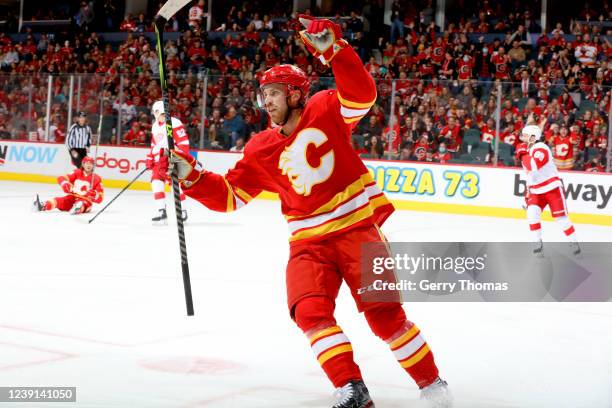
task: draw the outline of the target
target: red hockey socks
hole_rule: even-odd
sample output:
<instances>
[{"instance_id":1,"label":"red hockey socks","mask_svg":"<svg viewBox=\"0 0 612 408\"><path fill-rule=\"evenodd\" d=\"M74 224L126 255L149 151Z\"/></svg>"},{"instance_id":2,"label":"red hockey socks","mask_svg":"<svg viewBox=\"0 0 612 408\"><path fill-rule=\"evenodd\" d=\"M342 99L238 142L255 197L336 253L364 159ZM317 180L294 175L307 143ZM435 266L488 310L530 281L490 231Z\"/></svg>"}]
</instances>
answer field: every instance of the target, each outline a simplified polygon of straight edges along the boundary
<instances>
[{"instance_id":1,"label":"red hockey socks","mask_svg":"<svg viewBox=\"0 0 612 408\"><path fill-rule=\"evenodd\" d=\"M429 385L435 381L439 374L431 350L417 327L412 322L406 321L404 328L386 341L400 364L414 380L419 388L422 388Z\"/></svg>"},{"instance_id":2,"label":"red hockey socks","mask_svg":"<svg viewBox=\"0 0 612 408\"><path fill-rule=\"evenodd\" d=\"M295 321L309 339L311 347L319 363L330 380L336 388L344 386L350 380L362 380L361 372L353 359L353 351L349 339L337 325L333 316L334 306L333 301L321 296L304 298L295 306Z\"/></svg>"},{"instance_id":3,"label":"red hockey socks","mask_svg":"<svg viewBox=\"0 0 612 408\"><path fill-rule=\"evenodd\" d=\"M374 334L388 343L397 360L413 379L420 388L431 384L438 376L438 370L434 361L433 355L417 327L411 322L407 320L404 310L399 303L382 303L365 310L365 316Z\"/></svg>"}]
</instances>

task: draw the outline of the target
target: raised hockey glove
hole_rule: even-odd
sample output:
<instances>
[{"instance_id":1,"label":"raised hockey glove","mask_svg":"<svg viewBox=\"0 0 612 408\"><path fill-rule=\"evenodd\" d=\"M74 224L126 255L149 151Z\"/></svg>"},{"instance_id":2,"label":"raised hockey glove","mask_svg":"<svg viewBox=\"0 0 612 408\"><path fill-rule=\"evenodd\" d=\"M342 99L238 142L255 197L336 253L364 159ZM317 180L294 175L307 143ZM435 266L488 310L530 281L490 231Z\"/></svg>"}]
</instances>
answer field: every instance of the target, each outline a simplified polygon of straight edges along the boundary
<instances>
[{"instance_id":1,"label":"raised hockey glove","mask_svg":"<svg viewBox=\"0 0 612 408\"><path fill-rule=\"evenodd\" d=\"M305 15L299 15L300 23L306 28L299 33L306 47L312 55L320 60L323 64L328 65L337 53L342 49L350 45L342 37L342 31L339 25L327 19L316 19L311 16Z\"/></svg>"},{"instance_id":2,"label":"raised hockey glove","mask_svg":"<svg viewBox=\"0 0 612 408\"><path fill-rule=\"evenodd\" d=\"M191 154L183 152L179 150L172 150L170 159L171 165L171 169L176 168L178 178L181 185L186 188L189 188L199 180L203 171L203 167Z\"/></svg>"},{"instance_id":3,"label":"raised hockey glove","mask_svg":"<svg viewBox=\"0 0 612 408\"><path fill-rule=\"evenodd\" d=\"M73 187L71 183L67 182L63 182L61 185L62 190L66 193L71 193L72 191L72 187Z\"/></svg>"}]
</instances>

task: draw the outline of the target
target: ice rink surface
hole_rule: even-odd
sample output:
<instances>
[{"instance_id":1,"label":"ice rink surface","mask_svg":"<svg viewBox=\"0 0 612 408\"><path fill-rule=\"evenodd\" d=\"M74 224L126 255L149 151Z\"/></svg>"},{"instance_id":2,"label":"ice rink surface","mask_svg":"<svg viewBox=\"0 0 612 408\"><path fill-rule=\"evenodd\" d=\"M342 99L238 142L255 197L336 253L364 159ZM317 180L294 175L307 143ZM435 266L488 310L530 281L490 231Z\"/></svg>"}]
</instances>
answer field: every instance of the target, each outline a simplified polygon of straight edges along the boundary
<instances>
[{"instance_id":1,"label":"ice rink surface","mask_svg":"<svg viewBox=\"0 0 612 408\"><path fill-rule=\"evenodd\" d=\"M156 228L149 223L154 211L150 192L128 191L91 225L86 222L92 215L73 216L60 212L32 213L29 207L36 191L45 199L61 192L57 185L0 181L0 386L77 386L77 403L45 405L53 407L155 407L178 408L331 407L333 390L319 367L304 336L289 318L285 302L284 269L288 254L286 225L280 213L280 202L257 200L234 214L214 213L188 199L189 219L186 230L196 316L186 317L175 224ZM554 407L589 408L612 407L612 303L405 303L408 318L418 324L433 350L442 375L453 389L457 407ZM344 286L338 301L336 317L350 340L377 408L419 407L418 389L401 369L384 343L372 335ZM397 211L382 228L391 241L525 241L529 230L523 220ZM611 228L576 225L581 241L611 241ZM561 241L562 236L556 225L544 223L544 240ZM45 404L9 404L15 406L41 407ZM119 191L107 189L106 201Z\"/></svg>"}]
</instances>

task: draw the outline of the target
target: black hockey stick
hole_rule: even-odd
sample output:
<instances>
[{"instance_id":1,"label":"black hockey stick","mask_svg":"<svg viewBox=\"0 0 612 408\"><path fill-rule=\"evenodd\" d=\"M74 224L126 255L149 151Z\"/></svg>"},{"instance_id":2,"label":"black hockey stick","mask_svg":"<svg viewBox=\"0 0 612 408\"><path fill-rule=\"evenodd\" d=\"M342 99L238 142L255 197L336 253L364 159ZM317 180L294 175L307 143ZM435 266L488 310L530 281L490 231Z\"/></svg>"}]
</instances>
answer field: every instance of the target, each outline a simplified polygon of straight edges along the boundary
<instances>
[{"instance_id":1,"label":"black hockey stick","mask_svg":"<svg viewBox=\"0 0 612 408\"><path fill-rule=\"evenodd\" d=\"M146 171L149 169L145 168L132 180L110 201L92 218L87 222L90 224L108 207L126 190Z\"/></svg>"},{"instance_id":2,"label":"black hockey stick","mask_svg":"<svg viewBox=\"0 0 612 408\"><path fill-rule=\"evenodd\" d=\"M163 39L165 26L168 20L182 8L190 2L190 0L170 0L165 3L156 16L154 23L156 34L157 46L159 61L159 68L160 82L165 115L165 121L168 146L170 150L174 149L173 132L171 114L168 97L165 69L165 57ZM171 176L177 224L181 261L182 272L187 312L188 317L194 315L194 311L186 246L186 241L182 216L182 208L180 198L179 184L176 169L171 167Z\"/></svg>"}]
</instances>

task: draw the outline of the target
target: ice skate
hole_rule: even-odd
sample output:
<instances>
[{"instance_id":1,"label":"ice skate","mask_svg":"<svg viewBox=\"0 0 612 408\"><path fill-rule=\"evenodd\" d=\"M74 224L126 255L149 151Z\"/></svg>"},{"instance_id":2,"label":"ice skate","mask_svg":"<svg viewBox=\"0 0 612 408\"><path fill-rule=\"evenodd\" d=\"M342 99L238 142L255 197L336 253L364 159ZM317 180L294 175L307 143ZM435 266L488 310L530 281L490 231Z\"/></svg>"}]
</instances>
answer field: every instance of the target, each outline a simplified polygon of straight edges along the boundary
<instances>
[{"instance_id":1,"label":"ice skate","mask_svg":"<svg viewBox=\"0 0 612 408\"><path fill-rule=\"evenodd\" d=\"M36 212L40 212L44 211L44 204L40 202L40 200L38 194L37 194L32 206L32 210Z\"/></svg>"},{"instance_id":2,"label":"ice skate","mask_svg":"<svg viewBox=\"0 0 612 408\"><path fill-rule=\"evenodd\" d=\"M542 240L538 241L539 242L534 243L533 252L534 255L539 258L543 258L544 256L543 248L543 244Z\"/></svg>"},{"instance_id":3,"label":"ice skate","mask_svg":"<svg viewBox=\"0 0 612 408\"><path fill-rule=\"evenodd\" d=\"M151 222L152 220L153 225L167 225L167 214L165 209L160 209L158 215L152 218Z\"/></svg>"},{"instance_id":4,"label":"ice skate","mask_svg":"<svg viewBox=\"0 0 612 408\"><path fill-rule=\"evenodd\" d=\"M351 381L342 387L337 389L334 395L337 399L336 404L331 408L374 408L375 406L369 395L368 390L363 381L359 380L360 381Z\"/></svg>"},{"instance_id":5,"label":"ice skate","mask_svg":"<svg viewBox=\"0 0 612 408\"><path fill-rule=\"evenodd\" d=\"M424 401L429 408L450 408L453 404L453 398L446 382L439 377L431 384L421 389L421 394L420 399Z\"/></svg>"},{"instance_id":6,"label":"ice skate","mask_svg":"<svg viewBox=\"0 0 612 408\"><path fill-rule=\"evenodd\" d=\"M574 256L580 258L581 256L581 249L580 245L576 242L570 242L570 247Z\"/></svg>"}]
</instances>

